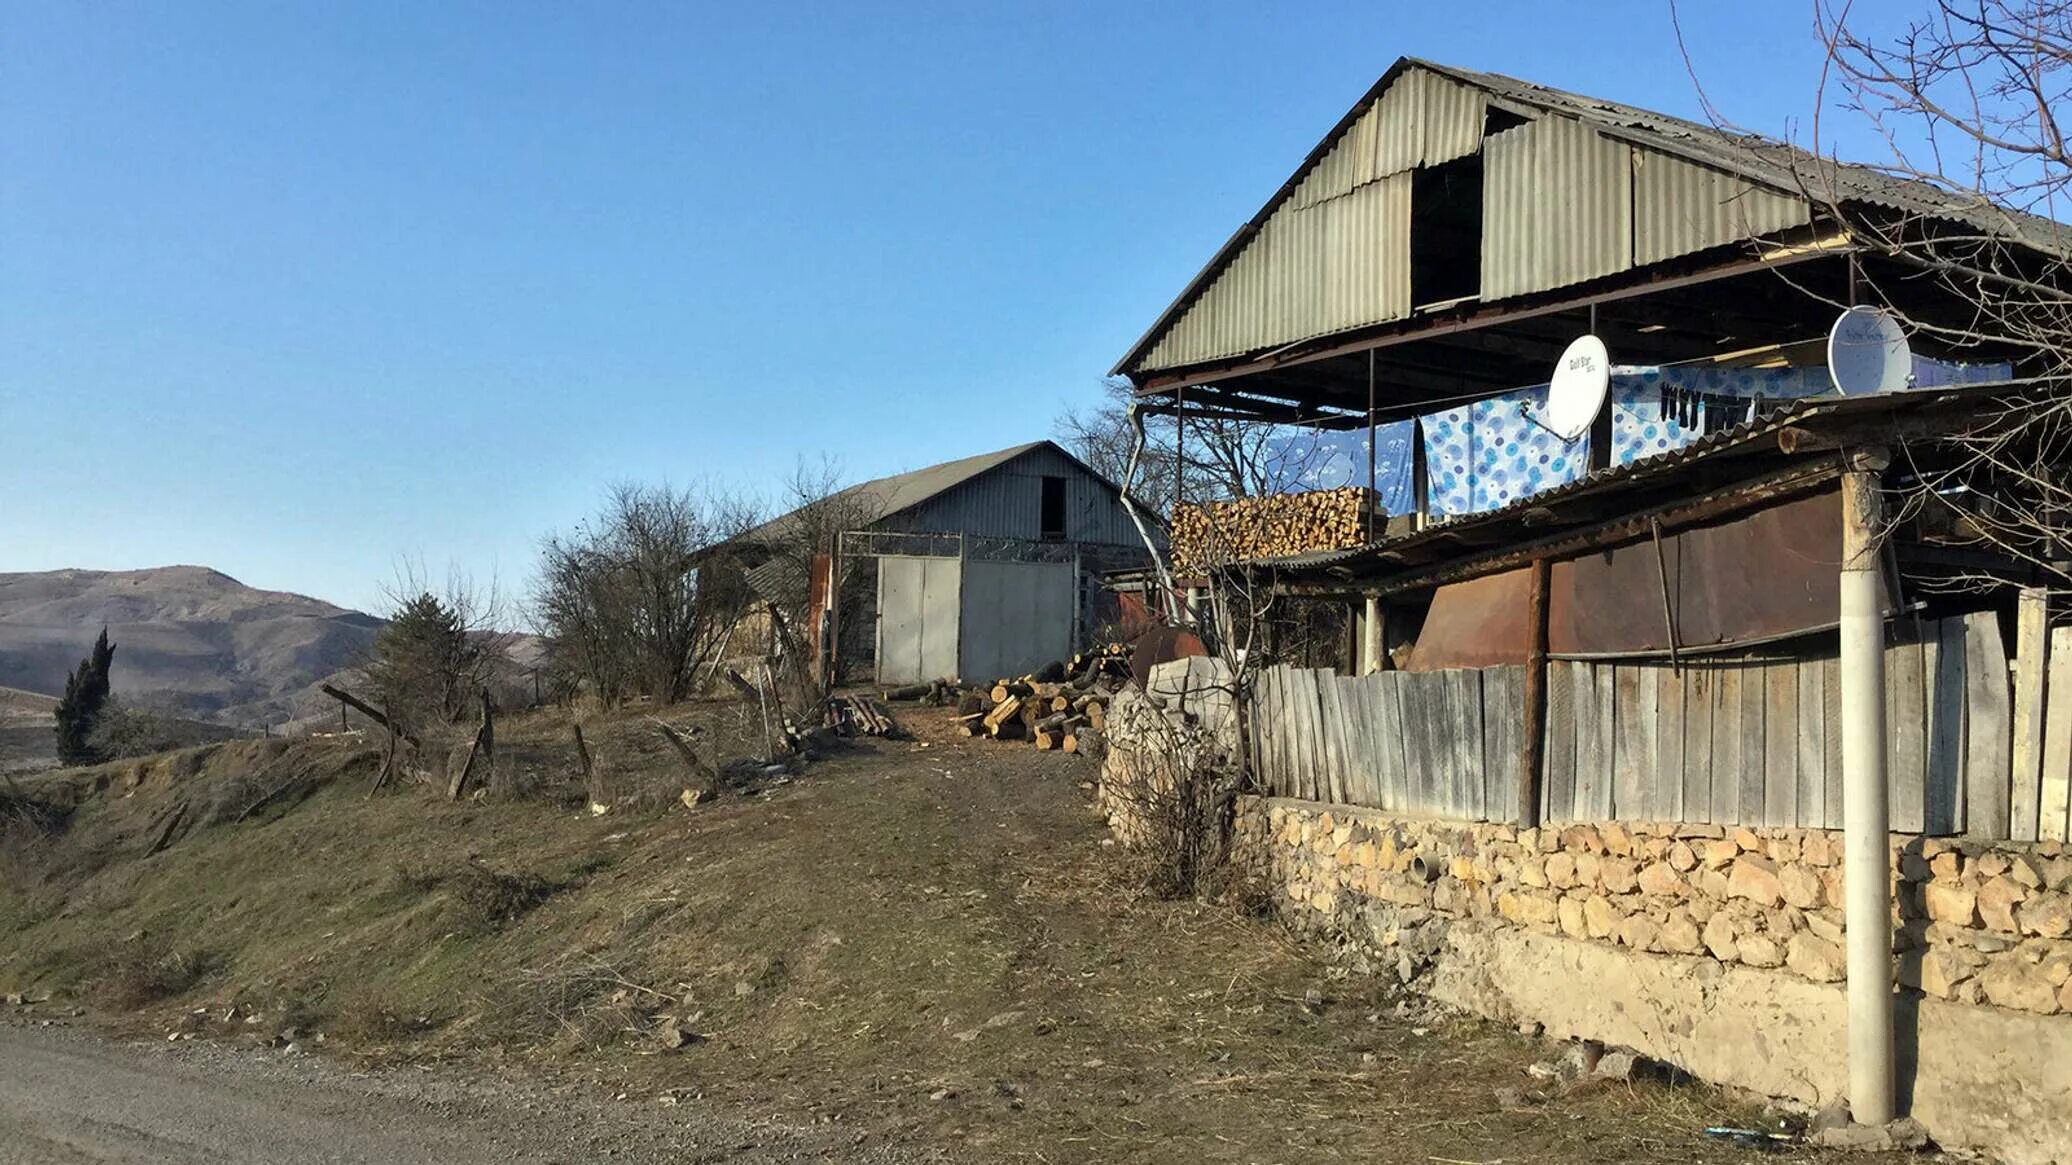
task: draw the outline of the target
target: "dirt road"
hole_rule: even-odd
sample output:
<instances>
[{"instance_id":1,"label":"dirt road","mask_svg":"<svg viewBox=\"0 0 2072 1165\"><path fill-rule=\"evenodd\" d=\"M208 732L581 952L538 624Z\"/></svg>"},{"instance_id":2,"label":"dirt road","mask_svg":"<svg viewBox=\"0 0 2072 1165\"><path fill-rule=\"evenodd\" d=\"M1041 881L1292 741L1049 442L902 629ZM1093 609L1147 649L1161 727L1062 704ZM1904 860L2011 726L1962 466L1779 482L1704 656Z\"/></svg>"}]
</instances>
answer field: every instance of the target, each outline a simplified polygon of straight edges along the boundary
<instances>
[{"instance_id":1,"label":"dirt road","mask_svg":"<svg viewBox=\"0 0 2072 1165\"><path fill-rule=\"evenodd\" d=\"M599 1100L583 1088L448 1069L355 1073L325 1061L191 1043L165 1045L117 1043L76 1030L0 1025L0 1165L78 1165L120 1162L126 1165L432 1165L542 1165L596 1161L750 1163L833 1160L896 1163L920 1158L875 1150L844 1131L783 1127L713 1112L693 1101L675 1106Z\"/></svg>"}]
</instances>

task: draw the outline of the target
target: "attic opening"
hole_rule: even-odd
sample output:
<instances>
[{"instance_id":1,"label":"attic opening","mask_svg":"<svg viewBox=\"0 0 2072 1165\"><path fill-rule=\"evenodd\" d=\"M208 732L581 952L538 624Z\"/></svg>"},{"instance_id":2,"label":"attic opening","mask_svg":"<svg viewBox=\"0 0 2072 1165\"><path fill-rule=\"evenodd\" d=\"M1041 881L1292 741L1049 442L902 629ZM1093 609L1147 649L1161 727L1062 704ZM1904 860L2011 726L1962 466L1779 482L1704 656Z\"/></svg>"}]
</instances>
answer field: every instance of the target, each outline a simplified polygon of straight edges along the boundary
<instances>
[{"instance_id":1,"label":"attic opening","mask_svg":"<svg viewBox=\"0 0 2072 1165\"><path fill-rule=\"evenodd\" d=\"M1061 476L1043 476L1040 480L1041 484L1039 526L1041 541L1060 541L1066 538L1066 479Z\"/></svg>"},{"instance_id":2,"label":"attic opening","mask_svg":"<svg viewBox=\"0 0 2072 1165\"><path fill-rule=\"evenodd\" d=\"M1410 240L1410 288L1412 305L1425 307L1478 296L1481 265L1484 172L1481 154L1476 153L1451 161L1413 170L1411 178Z\"/></svg>"}]
</instances>

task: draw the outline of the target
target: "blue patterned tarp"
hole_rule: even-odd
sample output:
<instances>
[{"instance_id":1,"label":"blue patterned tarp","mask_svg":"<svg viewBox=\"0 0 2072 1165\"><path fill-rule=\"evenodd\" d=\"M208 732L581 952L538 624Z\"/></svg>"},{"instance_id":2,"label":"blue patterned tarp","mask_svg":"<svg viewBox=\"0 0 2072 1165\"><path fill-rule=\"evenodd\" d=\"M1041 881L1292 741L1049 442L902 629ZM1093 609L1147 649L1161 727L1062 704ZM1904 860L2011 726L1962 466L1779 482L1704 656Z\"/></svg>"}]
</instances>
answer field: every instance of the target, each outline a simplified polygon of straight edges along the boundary
<instances>
[{"instance_id":1,"label":"blue patterned tarp","mask_svg":"<svg viewBox=\"0 0 2072 1165\"><path fill-rule=\"evenodd\" d=\"M1428 470L1431 513L1448 516L1483 512L1579 478L1589 471L1589 437L1566 443L1528 417L1545 406L1546 384L1376 428L1376 481L1384 511L1395 515L1413 510L1412 445L1421 430ZM1825 367L1760 369L1744 368L1616 366L1611 380L1613 463L1622 465L1685 447L1703 434L1663 414L1664 391L1684 391L1719 397L1785 400L1821 395L1832 391ZM1290 435L1286 442L1289 488L1308 490L1367 484L1366 431ZM1928 387L2006 379L2012 373L2008 365L1958 365L1917 357L1914 363L1914 385Z\"/></svg>"}]
</instances>

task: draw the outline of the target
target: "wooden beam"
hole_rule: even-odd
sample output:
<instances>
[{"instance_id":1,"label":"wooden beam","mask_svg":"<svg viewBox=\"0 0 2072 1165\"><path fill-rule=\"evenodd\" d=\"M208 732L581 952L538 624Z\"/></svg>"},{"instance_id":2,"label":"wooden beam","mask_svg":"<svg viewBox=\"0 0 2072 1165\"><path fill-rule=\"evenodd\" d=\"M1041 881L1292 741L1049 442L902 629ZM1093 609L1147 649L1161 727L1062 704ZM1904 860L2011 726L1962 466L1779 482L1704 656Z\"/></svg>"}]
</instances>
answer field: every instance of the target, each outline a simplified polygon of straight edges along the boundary
<instances>
[{"instance_id":1,"label":"wooden beam","mask_svg":"<svg viewBox=\"0 0 2072 1165\"><path fill-rule=\"evenodd\" d=\"M1540 821L1540 787L1547 712L1548 593L1550 568L1547 558L1533 560L1528 601L1529 647L1524 679L1524 724L1515 815L1519 828L1536 828Z\"/></svg>"}]
</instances>

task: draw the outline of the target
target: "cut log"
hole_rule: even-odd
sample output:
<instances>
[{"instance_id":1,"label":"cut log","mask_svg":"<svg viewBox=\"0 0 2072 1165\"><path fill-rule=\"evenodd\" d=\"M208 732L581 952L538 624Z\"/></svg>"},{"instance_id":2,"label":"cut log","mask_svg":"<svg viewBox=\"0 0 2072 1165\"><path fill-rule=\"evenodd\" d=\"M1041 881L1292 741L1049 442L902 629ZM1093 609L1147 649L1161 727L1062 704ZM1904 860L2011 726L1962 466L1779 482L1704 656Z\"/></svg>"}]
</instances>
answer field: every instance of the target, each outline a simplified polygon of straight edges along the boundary
<instances>
[{"instance_id":1,"label":"cut log","mask_svg":"<svg viewBox=\"0 0 2072 1165\"><path fill-rule=\"evenodd\" d=\"M1032 685L1020 680L1001 679L992 687L990 695L995 704L1004 703L1009 697L1024 697L1032 694L1033 690Z\"/></svg>"},{"instance_id":2,"label":"cut log","mask_svg":"<svg viewBox=\"0 0 2072 1165\"><path fill-rule=\"evenodd\" d=\"M957 711L960 716L975 713L982 713L990 709L991 703L984 694L974 691L962 693L957 702Z\"/></svg>"},{"instance_id":3,"label":"cut log","mask_svg":"<svg viewBox=\"0 0 2072 1165\"><path fill-rule=\"evenodd\" d=\"M1033 734L1033 739L1036 749L1047 751L1060 749L1064 740L1064 733L1039 730Z\"/></svg>"},{"instance_id":4,"label":"cut log","mask_svg":"<svg viewBox=\"0 0 2072 1165\"><path fill-rule=\"evenodd\" d=\"M985 715L983 722L990 734L997 736L1000 725L1018 717L1023 703L1019 696L1011 695L997 703L995 707Z\"/></svg>"},{"instance_id":5,"label":"cut log","mask_svg":"<svg viewBox=\"0 0 2072 1165\"><path fill-rule=\"evenodd\" d=\"M931 693L938 690L938 683L920 683L901 686L884 690L881 694L882 699L889 701L917 701L929 697Z\"/></svg>"}]
</instances>

